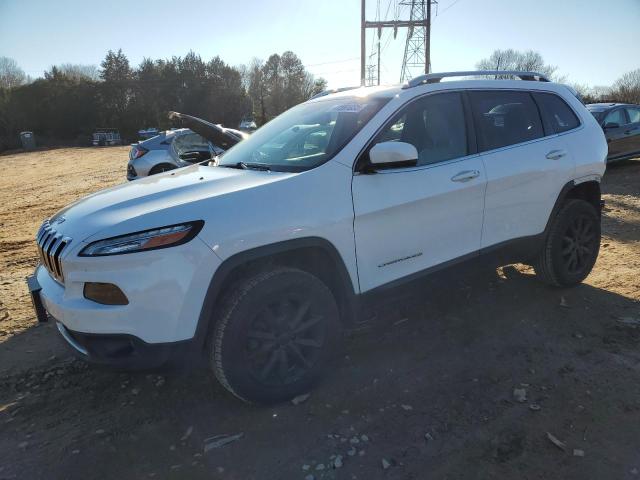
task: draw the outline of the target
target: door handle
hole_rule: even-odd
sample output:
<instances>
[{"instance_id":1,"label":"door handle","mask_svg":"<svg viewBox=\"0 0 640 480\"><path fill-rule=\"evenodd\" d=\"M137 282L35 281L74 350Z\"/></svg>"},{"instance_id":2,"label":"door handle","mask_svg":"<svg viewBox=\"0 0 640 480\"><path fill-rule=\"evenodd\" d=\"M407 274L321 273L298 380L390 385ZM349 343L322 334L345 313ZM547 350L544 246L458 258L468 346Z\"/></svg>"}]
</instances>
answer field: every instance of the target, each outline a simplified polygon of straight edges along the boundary
<instances>
[{"instance_id":1,"label":"door handle","mask_svg":"<svg viewBox=\"0 0 640 480\"><path fill-rule=\"evenodd\" d=\"M553 150L546 154L546 158L552 160L557 160L565 156L566 152L563 150Z\"/></svg>"},{"instance_id":2,"label":"door handle","mask_svg":"<svg viewBox=\"0 0 640 480\"><path fill-rule=\"evenodd\" d=\"M467 170L469 171L464 171L460 172L452 177L451 178L452 181L457 182L466 182L475 178L479 176L480 172L477 170Z\"/></svg>"}]
</instances>

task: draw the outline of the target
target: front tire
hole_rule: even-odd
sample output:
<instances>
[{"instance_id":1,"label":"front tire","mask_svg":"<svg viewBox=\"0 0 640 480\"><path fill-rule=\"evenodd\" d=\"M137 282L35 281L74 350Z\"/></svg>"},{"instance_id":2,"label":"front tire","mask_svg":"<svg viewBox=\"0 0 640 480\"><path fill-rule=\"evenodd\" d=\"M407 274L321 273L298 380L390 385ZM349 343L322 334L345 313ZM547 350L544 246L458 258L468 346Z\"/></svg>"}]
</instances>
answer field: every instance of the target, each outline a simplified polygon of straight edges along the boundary
<instances>
[{"instance_id":1,"label":"front tire","mask_svg":"<svg viewBox=\"0 0 640 480\"><path fill-rule=\"evenodd\" d=\"M552 221L543 246L534 264L535 272L544 282L554 286L565 287L576 285L584 280L590 273L597 259L599 251L601 235L600 217L593 206L585 200L571 199L566 202Z\"/></svg>"},{"instance_id":2,"label":"front tire","mask_svg":"<svg viewBox=\"0 0 640 480\"><path fill-rule=\"evenodd\" d=\"M242 400L254 403L273 403L283 401L308 391L321 375L339 343L340 331L339 309L329 288L316 277L307 272L287 267L277 267L272 270L260 272L240 282L224 299L215 325L210 335L208 353L210 366L219 382L228 390Z\"/></svg>"}]
</instances>

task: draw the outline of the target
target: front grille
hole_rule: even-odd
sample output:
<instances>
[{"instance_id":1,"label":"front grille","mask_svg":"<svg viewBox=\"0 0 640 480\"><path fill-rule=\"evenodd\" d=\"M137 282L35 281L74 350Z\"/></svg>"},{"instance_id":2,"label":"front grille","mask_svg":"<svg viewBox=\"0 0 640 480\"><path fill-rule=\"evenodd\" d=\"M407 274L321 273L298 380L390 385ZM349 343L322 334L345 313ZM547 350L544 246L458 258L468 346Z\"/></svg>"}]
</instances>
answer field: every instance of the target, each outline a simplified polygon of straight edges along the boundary
<instances>
[{"instance_id":1,"label":"front grille","mask_svg":"<svg viewBox=\"0 0 640 480\"><path fill-rule=\"evenodd\" d=\"M127 172L129 175L134 177L137 176L137 173L134 167L130 164L128 164L127 168Z\"/></svg>"},{"instance_id":2,"label":"front grille","mask_svg":"<svg viewBox=\"0 0 640 480\"><path fill-rule=\"evenodd\" d=\"M63 284L64 278L60 258L64 250L72 240L68 237L65 237L53 228L47 219L39 229L36 239L41 263L43 264L53 278Z\"/></svg>"}]
</instances>

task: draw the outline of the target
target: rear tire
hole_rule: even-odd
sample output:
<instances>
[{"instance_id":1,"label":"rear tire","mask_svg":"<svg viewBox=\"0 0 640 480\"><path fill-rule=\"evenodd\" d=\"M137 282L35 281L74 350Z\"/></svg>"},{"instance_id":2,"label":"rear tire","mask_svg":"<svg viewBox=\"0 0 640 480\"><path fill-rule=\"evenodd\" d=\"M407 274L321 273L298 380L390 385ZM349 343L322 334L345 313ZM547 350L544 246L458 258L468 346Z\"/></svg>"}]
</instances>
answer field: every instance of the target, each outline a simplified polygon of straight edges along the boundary
<instances>
[{"instance_id":1,"label":"rear tire","mask_svg":"<svg viewBox=\"0 0 640 480\"><path fill-rule=\"evenodd\" d=\"M595 208L587 201L576 199L571 199L566 202L552 221L542 249L534 263L534 268L537 275L541 280L550 285L562 287L573 286L583 281L590 273L596 261L599 252L601 233L600 218Z\"/></svg>"},{"instance_id":2,"label":"rear tire","mask_svg":"<svg viewBox=\"0 0 640 480\"><path fill-rule=\"evenodd\" d=\"M301 270L285 267L277 267L272 270L260 272L243 280L223 299L219 315L210 335L208 345L209 364L219 382L228 390L242 400L254 403L273 403L283 401L308 391L321 375L339 344L341 328L337 304L329 288L315 276Z\"/></svg>"}]
</instances>

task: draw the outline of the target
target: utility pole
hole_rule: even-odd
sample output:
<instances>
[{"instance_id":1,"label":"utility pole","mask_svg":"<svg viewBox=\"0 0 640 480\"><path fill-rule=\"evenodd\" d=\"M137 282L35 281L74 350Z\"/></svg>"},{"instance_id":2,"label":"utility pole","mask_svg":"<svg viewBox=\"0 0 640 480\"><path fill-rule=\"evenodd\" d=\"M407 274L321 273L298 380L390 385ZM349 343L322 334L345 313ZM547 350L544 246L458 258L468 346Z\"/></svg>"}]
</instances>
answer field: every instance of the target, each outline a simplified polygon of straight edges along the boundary
<instances>
[{"instance_id":1,"label":"utility pole","mask_svg":"<svg viewBox=\"0 0 640 480\"><path fill-rule=\"evenodd\" d=\"M379 87L380 83L380 77L381 55L381 28L379 28L378 31L378 35L377 56L377 84Z\"/></svg>"},{"instance_id":2,"label":"utility pole","mask_svg":"<svg viewBox=\"0 0 640 480\"><path fill-rule=\"evenodd\" d=\"M404 82L409 80L418 74L425 73L429 73L431 64L430 59L430 37L431 9L432 3L436 3L436 0L403 0L400 4L405 5L410 7L410 20L414 25L408 29L406 41L400 81Z\"/></svg>"},{"instance_id":3,"label":"utility pole","mask_svg":"<svg viewBox=\"0 0 640 480\"><path fill-rule=\"evenodd\" d=\"M366 40L366 35L365 37L366 29L366 19L365 4L366 0L361 0L361 56L361 86L365 86L365 62Z\"/></svg>"},{"instance_id":4,"label":"utility pole","mask_svg":"<svg viewBox=\"0 0 640 480\"><path fill-rule=\"evenodd\" d=\"M366 85L366 64L365 60L366 42L366 29L375 27L378 31L378 78L376 82L380 83L380 66L381 62L380 41L382 29L387 28L394 28L394 40L399 28L408 28L407 39L401 73L401 82L412 78L411 70L418 66L422 67L425 73L430 72L430 36L431 6L438 2L434 0L403 0L400 5L410 5L410 20L397 20L367 21L365 12L366 6L366 0L361 0L361 85Z\"/></svg>"}]
</instances>

